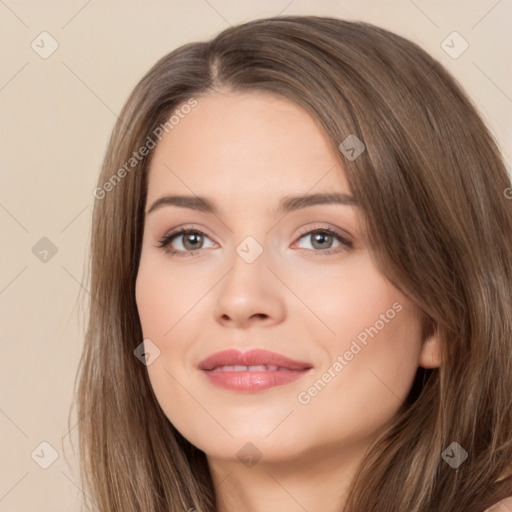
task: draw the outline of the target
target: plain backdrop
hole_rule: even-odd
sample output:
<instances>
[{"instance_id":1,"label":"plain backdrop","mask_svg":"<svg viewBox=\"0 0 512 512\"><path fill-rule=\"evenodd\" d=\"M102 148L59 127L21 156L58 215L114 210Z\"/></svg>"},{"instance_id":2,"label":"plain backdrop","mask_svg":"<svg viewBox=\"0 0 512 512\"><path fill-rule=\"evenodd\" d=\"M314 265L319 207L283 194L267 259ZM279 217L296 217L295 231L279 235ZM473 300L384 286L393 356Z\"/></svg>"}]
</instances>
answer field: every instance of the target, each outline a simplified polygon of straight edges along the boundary
<instances>
[{"instance_id":1,"label":"plain backdrop","mask_svg":"<svg viewBox=\"0 0 512 512\"><path fill-rule=\"evenodd\" d=\"M512 76L511 72L512 22L512 0L447 1L407 0L386 1L218 0L98 0L34 1L0 0L0 217L1 229L0 303L3 353L0 364L0 510L7 512L78 512L81 497L76 462L76 420L68 429L68 415L73 397L73 386L82 345L84 324L76 301L87 263L94 190L110 132L130 91L154 62L165 54L188 41L208 39L230 25L265 16L296 14L325 15L374 23L413 40L444 64L466 89L496 137L508 162L512 154Z\"/></svg>"}]
</instances>

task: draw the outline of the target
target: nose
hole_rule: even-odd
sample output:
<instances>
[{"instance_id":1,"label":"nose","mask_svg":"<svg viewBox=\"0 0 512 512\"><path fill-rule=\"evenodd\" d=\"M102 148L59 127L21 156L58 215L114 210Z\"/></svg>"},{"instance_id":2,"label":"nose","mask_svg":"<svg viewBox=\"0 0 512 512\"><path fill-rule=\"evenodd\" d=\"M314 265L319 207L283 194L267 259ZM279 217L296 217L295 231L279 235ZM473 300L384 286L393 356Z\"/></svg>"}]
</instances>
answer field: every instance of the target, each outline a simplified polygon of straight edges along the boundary
<instances>
[{"instance_id":1,"label":"nose","mask_svg":"<svg viewBox=\"0 0 512 512\"><path fill-rule=\"evenodd\" d=\"M285 288L283 284L276 276L275 270L269 268L265 250L254 261L250 262L235 252L230 269L218 285L215 306L215 320L225 326L231 326L241 328L247 328L253 325L271 326L282 322L285 315Z\"/></svg>"}]
</instances>

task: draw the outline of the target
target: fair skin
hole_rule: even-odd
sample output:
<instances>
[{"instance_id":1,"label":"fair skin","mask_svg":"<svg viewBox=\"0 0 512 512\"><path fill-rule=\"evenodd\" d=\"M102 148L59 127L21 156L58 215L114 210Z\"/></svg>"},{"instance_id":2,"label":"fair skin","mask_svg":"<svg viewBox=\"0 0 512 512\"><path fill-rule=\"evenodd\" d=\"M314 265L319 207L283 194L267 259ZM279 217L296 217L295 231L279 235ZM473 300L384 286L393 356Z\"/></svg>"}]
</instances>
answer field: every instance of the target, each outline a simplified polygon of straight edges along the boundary
<instances>
[{"instance_id":1,"label":"fair skin","mask_svg":"<svg viewBox=\"0 0 512 512\"><path fill-rule=\"evenodd\" d=\"M164 413L183 436L206 454L214 482L219 511L276 512L335 512L344 501L348 485L366 449L396 414L410 390L417 367L436 367L439 363L439 341L434 337L422 341L420 318L415 305L386 279L375 265L362 232L359 207L353 204L318 204L276 215L274 210L284 196L335 192L351 196L340 157L313 118L289 100L262 92L240 93L225 91L198 98L198 104L157 144L150 167L143 242L136 286L136 300L144 336L157 346L161 353L147 368L151 384ZM219 388L208 381L196 365L210 354L229 348L245 349L264 348L313 365L309 373L296 381L257 392L243 392ZM166 195L205 196L218 208L216 214L168 204L148 213L153 202ZM172 229L184 227L202 232L202 239L180 234L167 246L183 254L171 255L157 245ZM235 249L250 235L263 250L250 264ZM360 334L373 325L377 333L352 358L343 356ZM261 454L261 459L251 466L236 454L248 443L249 455ZM331 377L320 392L307 392L331 367ZM331 228L349 241L315 235L320 229ZM342 371L332 371L339 354L345 358Z\"/></svg>"}]
</instances>

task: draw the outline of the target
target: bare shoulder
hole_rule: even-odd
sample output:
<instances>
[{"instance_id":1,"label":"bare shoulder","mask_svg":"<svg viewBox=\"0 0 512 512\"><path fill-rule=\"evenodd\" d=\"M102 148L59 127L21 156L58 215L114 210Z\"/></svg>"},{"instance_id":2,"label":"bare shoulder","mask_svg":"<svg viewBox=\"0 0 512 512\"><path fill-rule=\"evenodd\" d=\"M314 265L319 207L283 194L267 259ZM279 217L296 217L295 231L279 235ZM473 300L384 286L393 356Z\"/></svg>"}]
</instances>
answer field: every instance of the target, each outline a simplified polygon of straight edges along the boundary
<instances>
[{"instance_id":1,"label":"bare shoulder","mask_svg":"<svg viewBox=\"0 0 512 512\"><path fill-rule=\"evenodd\" d=\"M486 512L512 512L512 496L511 496L497 503L490 508L485 511Z\"/></svg>"}]
</instances>

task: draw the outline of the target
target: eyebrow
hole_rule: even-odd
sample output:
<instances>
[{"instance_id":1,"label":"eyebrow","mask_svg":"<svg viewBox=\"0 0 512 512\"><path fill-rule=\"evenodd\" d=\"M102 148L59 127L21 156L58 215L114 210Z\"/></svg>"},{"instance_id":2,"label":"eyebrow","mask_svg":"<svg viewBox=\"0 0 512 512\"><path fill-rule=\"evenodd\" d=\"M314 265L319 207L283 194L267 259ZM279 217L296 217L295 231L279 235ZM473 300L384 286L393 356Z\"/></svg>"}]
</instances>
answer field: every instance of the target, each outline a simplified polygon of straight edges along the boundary
<instances>
[{"instance_id":1,"label":"eyebrow","mask_svg":"<svg viewBox=\"0 0 512 512\"><path fill-rule=\"evenodd\" d=\"M328 204L336 204L353 206L357 205L354 197L346 194L338 193L318 193L318 194L287 196L283 197L274 213L276 216L293 211L312 206ZM217 214L218 210L214 202L206 197L181 195L169 195L160 198L153 202L147 213L147 215L165 206L173 206L192 209L206 213Z\"/></svg>"}]
</instances>

